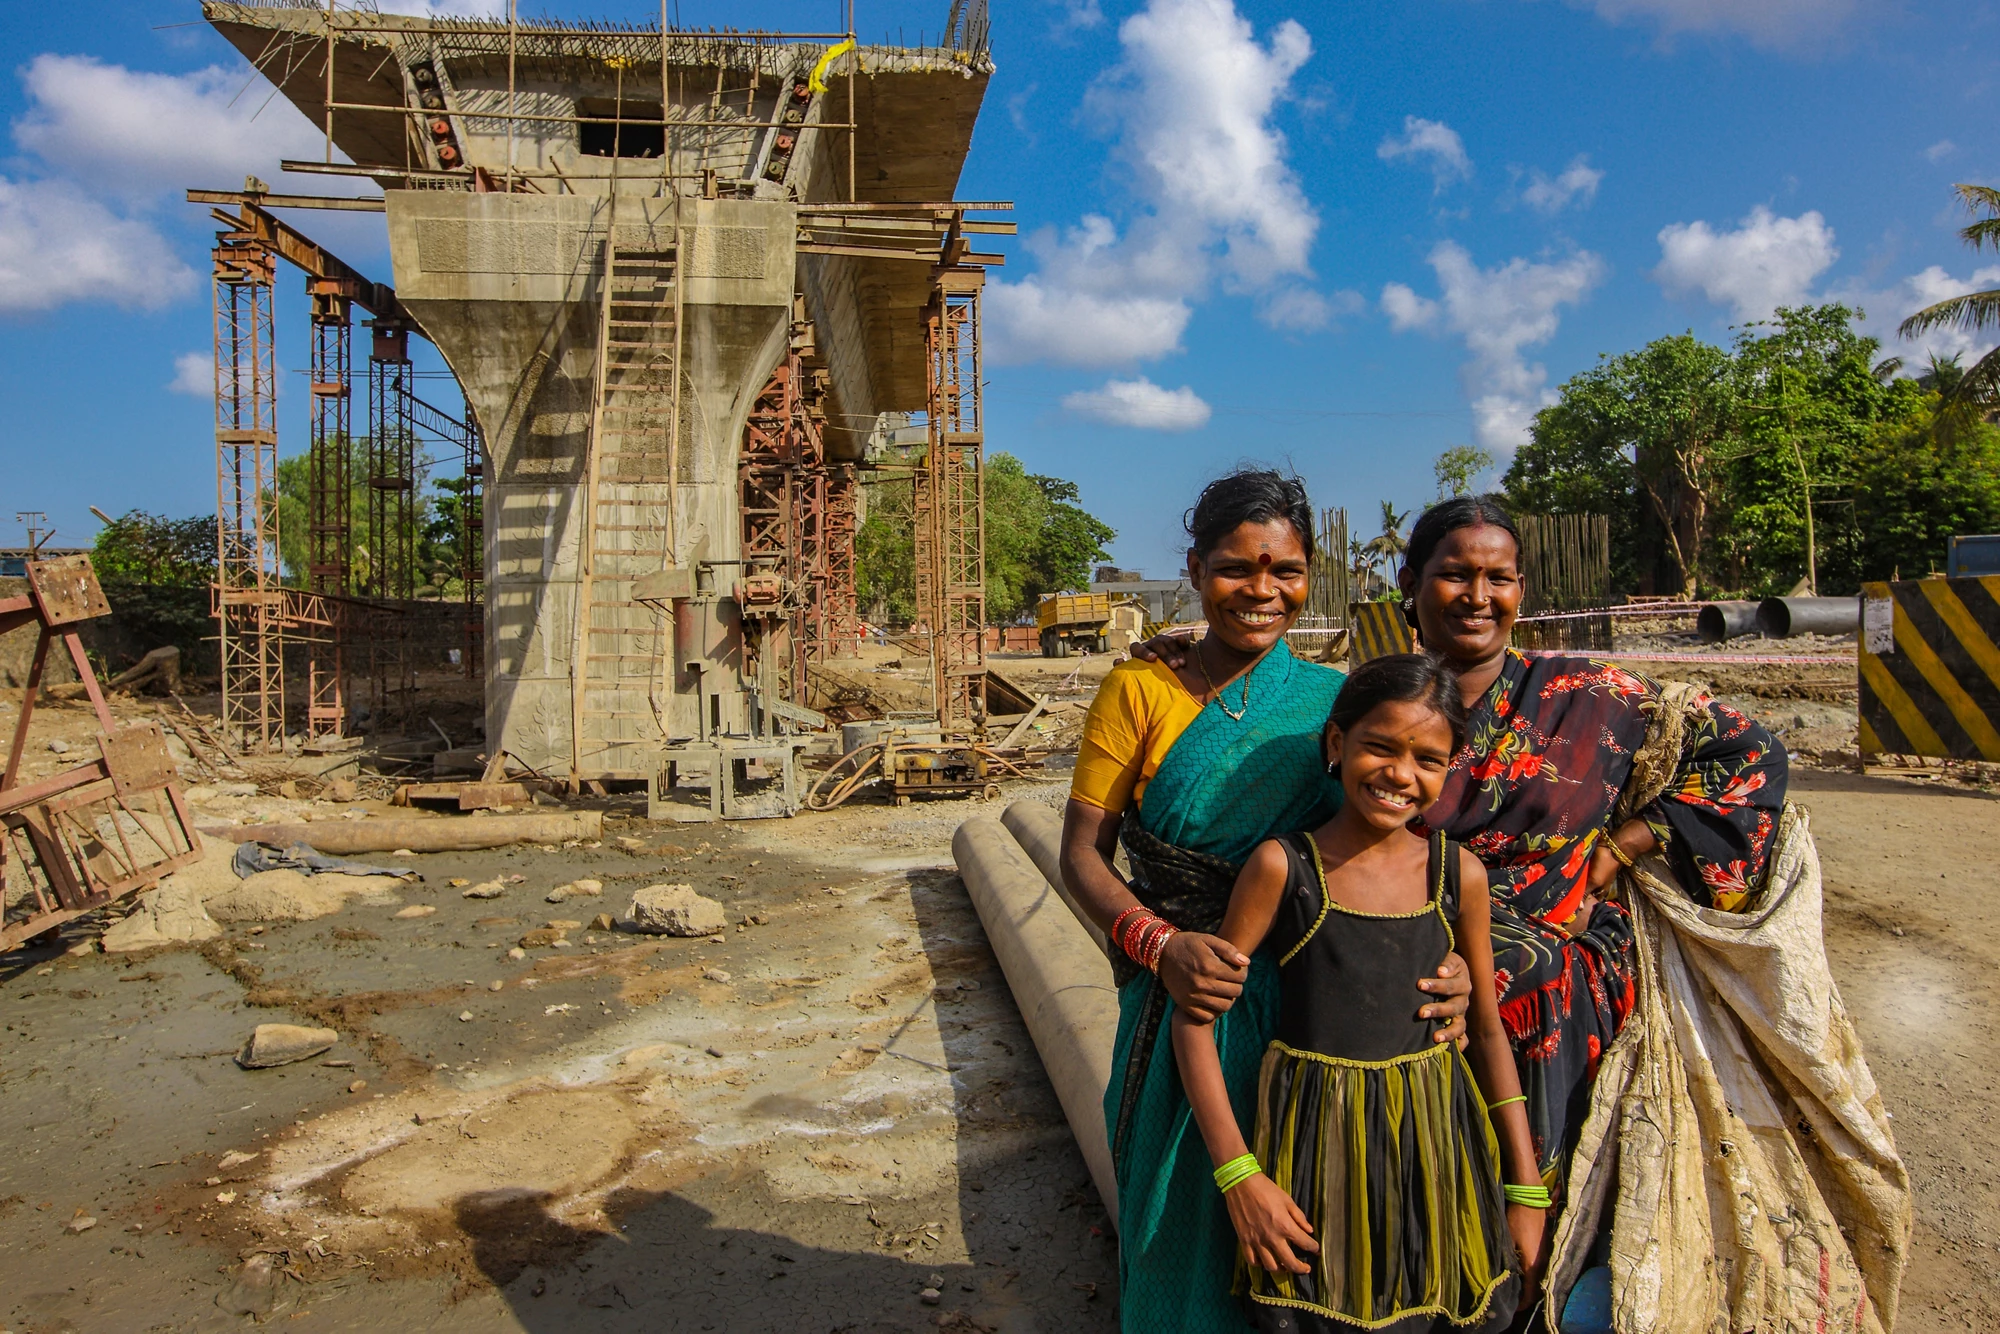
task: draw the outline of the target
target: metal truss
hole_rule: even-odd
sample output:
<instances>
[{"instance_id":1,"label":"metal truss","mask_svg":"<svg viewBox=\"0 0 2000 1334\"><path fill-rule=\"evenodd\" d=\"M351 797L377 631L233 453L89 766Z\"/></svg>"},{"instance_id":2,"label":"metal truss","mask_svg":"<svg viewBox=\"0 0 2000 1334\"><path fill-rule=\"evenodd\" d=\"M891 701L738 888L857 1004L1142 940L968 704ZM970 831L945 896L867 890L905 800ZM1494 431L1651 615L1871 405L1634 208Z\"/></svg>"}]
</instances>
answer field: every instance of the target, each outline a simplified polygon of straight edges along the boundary
<instances>
[{"instance_id":1,"label":"metal truss","mask_svg":"<svg viewBox=\"0 0 2000 1334\"><path fill-rule=\"evenodd\" d=\"M218 545L216 580L211 593L219 632L222 724L245 750L258 751L281 747L284 730L283 630L285 594L278 575L279 523L277 496L276 376L272 302L276 252L263 238L243 228L218 233L213 265Z\"/></svg>"},{"instance_id":2,"label":"metal truss","mask_svg":"<svg viewBox=\"0 0 2000 1334\"><path fill-rule=\"evenodd\" d=\"M351 303L336 280L308 277L307 289L312 302L311 441L309 460L309 587L314 594L343 597L350 592L351 509ZM308 635L307 734L313 738L339 736L345 732L347 720L345 654L346 638L337 623L329 623L322 632Z\"/></svg>"},{"instance_id":3,"label":"metal truss","mask_svg":"<svg viewBox=\"0 0 2000 1334\"><path fill-rule=\"evenodd\" d=\"M929 437L925 460L914 476L917 613L931 646L934 696L941 725L948 731L971 732L983 726L985 716L983 470L983 424L981 382L980 299L985 270L970 266L939 268L926 318Z\"/></svg>"}]
</instances>

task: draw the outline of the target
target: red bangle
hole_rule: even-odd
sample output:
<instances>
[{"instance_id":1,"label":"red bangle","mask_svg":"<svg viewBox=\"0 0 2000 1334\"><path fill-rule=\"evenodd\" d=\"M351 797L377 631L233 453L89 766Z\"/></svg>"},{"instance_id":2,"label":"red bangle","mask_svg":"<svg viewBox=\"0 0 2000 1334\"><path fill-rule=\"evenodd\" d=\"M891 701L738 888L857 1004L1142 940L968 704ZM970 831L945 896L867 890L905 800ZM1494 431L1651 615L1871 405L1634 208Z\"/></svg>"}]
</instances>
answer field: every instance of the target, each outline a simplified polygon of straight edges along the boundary
<instances>
[{"instance_id":1,"label":"red bangle","mask_svg":"<svg viewBox=\"0 0 2000 1334\"><path fill-rule=\"evenodd\" d=\"M1148 970L1157 974L1159 962L1166 946L1175 935L1179 934L1179 929L1170 923L1163 923L1165 930L1159 933L1151 944L1147 965Z\"/></svg>"},{"instance_id":2,"label":"red bangle","mask_svg":"<svg viewBox=\"0 0 2000 1334\"><path fill-rule=\"evenodd\" d=\"M1146 913L1150 911L1143 906L1135 904L1118 915L1108 933L1111 939L1123 950L1123 941L1124 929L1127 919L1136 913Z\"/></svg>"}]
</instances>

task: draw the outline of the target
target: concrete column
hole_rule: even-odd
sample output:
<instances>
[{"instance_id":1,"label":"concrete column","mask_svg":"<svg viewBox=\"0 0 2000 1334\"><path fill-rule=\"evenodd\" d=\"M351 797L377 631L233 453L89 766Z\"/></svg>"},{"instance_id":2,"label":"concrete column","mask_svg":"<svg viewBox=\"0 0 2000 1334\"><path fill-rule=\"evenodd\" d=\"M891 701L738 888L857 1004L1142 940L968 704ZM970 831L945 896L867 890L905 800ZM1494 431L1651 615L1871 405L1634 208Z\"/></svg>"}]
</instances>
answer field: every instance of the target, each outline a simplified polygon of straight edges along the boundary
<instances>
[{"instance_id":1,"label":"concrete column","mask_svg":"<svg viewBox=\"0 0 2000 1334\"><path fill-rule=\"evenodd\" d=\"M443 354L466 391L486 442L486 739L532 765L565 772L569 764L587 460L593 405L605 233L613 212L609 196L389 190L385 198L397 295ZM796 209L781 201L630 197L617 199L617 242L621 249L679 246L682 305L680 440L675 486L639 484L627 492L658 506L659 529L607 537L662 567L736 559L740 541L736 462L748 406L784 350L795 284ZM676 693L675 673L621 666L638 692L663 682L661 705L674 736L694 735L696 701ZM654 624L658 614L644 607L600 608L600 614ZM634 758L660 739L651 723L623 753Z\"/></svg>"}]
</instances>

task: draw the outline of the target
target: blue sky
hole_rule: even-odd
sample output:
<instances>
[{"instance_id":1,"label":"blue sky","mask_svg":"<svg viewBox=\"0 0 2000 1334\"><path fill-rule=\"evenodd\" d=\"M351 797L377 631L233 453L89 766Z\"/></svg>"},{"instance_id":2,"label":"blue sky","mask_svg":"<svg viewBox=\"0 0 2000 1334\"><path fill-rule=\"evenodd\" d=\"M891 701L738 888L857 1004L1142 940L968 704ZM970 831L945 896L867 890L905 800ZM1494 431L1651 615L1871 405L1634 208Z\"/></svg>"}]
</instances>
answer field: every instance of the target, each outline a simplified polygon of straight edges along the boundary
<instances>
[{"instance_id":1,"label":"blue sky","mask_svg":"<svg viewBox=\"0 0 2000 1334\"><path fill-rule=\"evenodd\" d=\"M1245 458L1290 464L1363 529L1386 498L1407 509L1432 496L1431 461L1446 446L1477 441L1504 460L1552 388L1596 359L1687 328L1714 340L1781 303L1838 297L1866 307L1875 333L1929 300L2000 282L2000 256L1971 254L1954 237L1953 181L2000 182L2000 12L1990 0L1407 0L1332 6L1273 0L995 0L995 74L960 197L1015 199L1023 234L989 292L988 446L1080 483L1086 504L1118 528L1117 561L1162 575L1179 564L1178 517L1203 480ZM189 514L213 510L206 212L178 200L183 185L232 186L314 149L312 128L200 23L196 3L8 6L0 97L0 393L8 404L0 545L19 540L14 510L48 511L65 542L91 539L90 507ZM288 454L305 443L305 297L291 274L280 289L281 439ZM295 214L295 220L375 277L390 279L377 215ZM834 5L678 3L681 23L799 27L830 24ZM857 0L864 37L936 31L946 4ZM644 20L657 9L606 0L552 14Z\"/></svg>"}]
</instances>

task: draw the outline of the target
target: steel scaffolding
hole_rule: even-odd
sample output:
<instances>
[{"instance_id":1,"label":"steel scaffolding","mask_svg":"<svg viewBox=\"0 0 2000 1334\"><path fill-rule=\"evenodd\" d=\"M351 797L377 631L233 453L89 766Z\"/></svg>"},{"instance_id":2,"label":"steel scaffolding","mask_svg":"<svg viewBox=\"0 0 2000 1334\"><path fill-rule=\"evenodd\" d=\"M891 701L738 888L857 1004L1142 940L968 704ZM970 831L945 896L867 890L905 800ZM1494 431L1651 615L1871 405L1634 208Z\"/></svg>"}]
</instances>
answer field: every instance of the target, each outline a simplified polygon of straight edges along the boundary
<instances>
[{"instance_id":1,"label":"steel scaffolding","mask_svg":"<svg viewBox=\"0 0 2000 1334\"><path fill-rule=\"evenodd\" d=\"M309 458L309 586L314 593L342 598L350 592L351 504L351 303L337 281L309 276L307 283L312 318L311 447ZM326 603L329 624L308 640L307 734L316 739L344 734L347 721L345 639L335 618L343 615L339 601Z\"/></svg>"},{"instance_id":2,"label":"steel scaffolding","mask_svg":"<svg viewBox=\"0 0 2000 1334\"><path fill-rule=\"evenodd\" d=\"M811 325L795 320L787 354L756 399L747 420L739 467L744 560L779 573L784 581L786 614L775 642L759 646L759 651L775 655L780 679L794 703L806 700L806 664L833 656L830 572L834 563L830 503L832 483L824 442L826 372L810 365L814 348ZM850 521L846 565L852 568Z\"/></svg>"},{"instance_id":3,"label":"steel scaffolding","mask_svg":"<svg viewBox=\"0 0 2000 1334\"><path fill-rule=\"evenodd\" d=\"M983 446L979 299L985 276L983 268L949 266L938 269L926 318L928 371L928 443L924 462L914 475L917 619L930 640L934 689L940 723L947 731L970 732L983 726L985 716L984 609Z\"/></svg>"},{"instance_id":4,"label":"steel scaffolding","mask_svg":"<svg viewBox=\"0 0 2000 1334\"><path fill-rule=\"evenodd\" d=\"M284 730L283 629L285 596L278 571L279 525L277 498L276 376L272 300L276 254L264 239L245 228L218 233L213 269L218 527L217 571L212 598L218 629L223 727L245 750L260 751L281 746Z\"/></svg>"}]
</instances>

